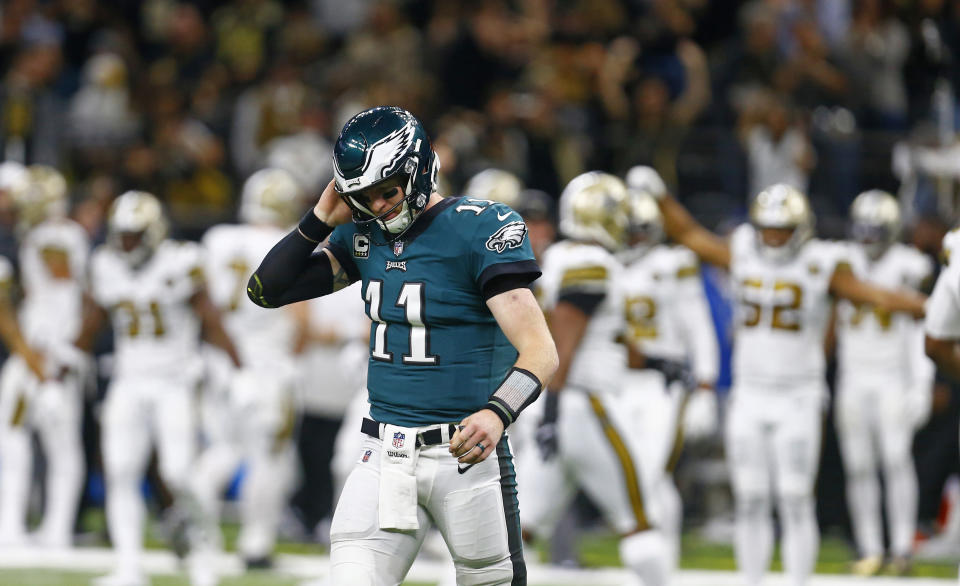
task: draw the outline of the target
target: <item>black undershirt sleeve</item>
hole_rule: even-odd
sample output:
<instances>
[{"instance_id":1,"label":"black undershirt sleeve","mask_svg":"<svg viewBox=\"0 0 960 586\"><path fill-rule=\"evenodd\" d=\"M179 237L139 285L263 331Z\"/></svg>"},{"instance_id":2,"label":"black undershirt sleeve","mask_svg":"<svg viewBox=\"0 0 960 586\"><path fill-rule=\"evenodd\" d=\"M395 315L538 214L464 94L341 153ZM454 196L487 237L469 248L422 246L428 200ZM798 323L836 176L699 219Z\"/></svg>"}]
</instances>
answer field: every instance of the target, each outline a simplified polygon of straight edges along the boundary
<instances>
[{"instance_id":1,"label":"black undershirt sleeve","mask_svg":"<svg viewBox=\"0 0 960 586\"><path fill-rule=\"evenodd\" d=\"M564 291L559 295L558 300L572 304L588 316L592 316L596 310L605 298L605 293L597 293L577 291Z\"/></svg>"},{"instance_id":2,"label":"black undershirt sleeve","mask_svg":"<svg viewBox=\"0 0 960 586\"><path fill-rule=\"evenodd\" d=\"M332 293L333 288L333 277L329 257L322 251L315 251L317 243L307 239L295 228L269 251L248 282L247 295L254 303L263 307L272 308Z\"/></svg>"},{"instance_id":3,"label":"black undershirt sleeve","mask_svg":"<svg viewBox=\"0 0 960 586\"><path fill-rule=\"evenodd\" d=\"M508 273L495 276L488 280L484 285L482 291L484 302L495 296L508 291L516 289L529 287L534 279L529 273Z\"/></svg>"}]
</instances>

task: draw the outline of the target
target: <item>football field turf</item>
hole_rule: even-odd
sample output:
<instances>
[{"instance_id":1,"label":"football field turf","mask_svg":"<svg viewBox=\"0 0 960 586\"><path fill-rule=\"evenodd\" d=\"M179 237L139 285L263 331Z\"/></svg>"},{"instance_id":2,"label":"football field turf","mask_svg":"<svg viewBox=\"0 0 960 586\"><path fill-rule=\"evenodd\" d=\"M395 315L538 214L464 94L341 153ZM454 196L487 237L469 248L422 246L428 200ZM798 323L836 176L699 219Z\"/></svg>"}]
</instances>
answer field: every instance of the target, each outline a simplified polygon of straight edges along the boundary
<instances>
[{"instance_id":1,"label":"football field turf","mask_svg":"<svg viewBox=\"0 0 960 586\"><path fill-rule=\"evenodd\" d=\"M76 549L71 552L55 555L38 550L0 551L0 586L78 586L88 584L91 578L108 570L112 558L108 549L98 547ZM260 571L242 574L239 560L232 556L224 556L220 563L225 575L221 586L290 586L324 575L328 566L324 548L315 545L281 544L276 571ZM561 570L537 564L531 564L530 586L603 585L622 584L626 573L620 570L615 538L604 534L588 534L580 541L580 558L586 570ZM693 535L684 537L682 565L684 569L673 583L679 586L724 586L738 584L731 548L725 545L712 544ZM841 586L863 582L846 574L851 554L845 542L835 538L825 538L821 548L817 568L819 574L810 586ZM890 576L868 582L876 585L900 584L920 586L956 583L957 563L946 561L942 563L921 562L914 569L914 578L902 579ZM173 555L162 550L151 550L145 560L154 586L189 586ZM436 584L447 567L444 563L418 560L404 586L424 586ZM773 586L783 582L781 576L773 576L767 583ZM779 563L775 562L774 569L779 572Z\"/></svg>"}]
</instances>

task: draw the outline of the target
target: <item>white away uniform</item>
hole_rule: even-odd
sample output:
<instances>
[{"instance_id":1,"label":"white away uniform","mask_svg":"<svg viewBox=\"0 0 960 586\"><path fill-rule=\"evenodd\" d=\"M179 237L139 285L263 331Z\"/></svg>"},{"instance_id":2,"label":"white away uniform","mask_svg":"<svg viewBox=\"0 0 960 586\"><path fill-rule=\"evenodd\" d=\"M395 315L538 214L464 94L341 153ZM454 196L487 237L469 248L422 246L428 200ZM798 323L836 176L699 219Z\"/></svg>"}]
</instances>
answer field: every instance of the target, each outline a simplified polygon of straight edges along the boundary
<instances>
[{"instance_id":1,"label":"white away uniform","mask_svg":"<svg viewBox=\"0 0 960 586\"><path fill-rule=\"evenodd\" d=\"M694 253L684 247L657 245L626 266L622 281L626 321L626 340L648 356L690 363L696 380L713 384L718 373L718 349L710 312L699 276L698 262ZM640 458L642 476L651 478L653 488L648 500L650 514L667 536L673 567L677 563L683 507L672 474L682 446L682 407L687 393L678 382L667 388L663 374L654 370L627 370L623 397L629 407L636 431L629 436L633 447Z\"/></svg>"},{"instance_id":2,"label":"white away uniform","mask_svg":"<svg viewBox=\"0 0 960 586\"><path fill-rule=\"evenodd\" d=\"M81 434L83 373L76 362L57 381L58 357L63 357L79 332L89 246L87 235L80 225L68 219L47 220L29 231L22 240L20 250L20 276L24 297L20 307L19 320L26 342L46 355L51 378L40 384L19 356L13 355L4 366L0 381L0 458L3 468L0 478L0 541L15 542L24 536L31 476L30 429L37 432L46 457L47 467L46 505L43 523L38 532L38 543L64 547L70 544L83 481L84 465Z\"/></svg>"},{"instance_id":3,"label":"white away uniform","mask_svg":"<svg viewBox=\"0 0 960 586\"><path fill-rule=\"evenodd\" d=\"M219 225L209 229L202 240L209 295L222 314L224 326L237 348L244 368L237 373L223 352L208 347L223 387L220 391L207 387L204 421L209 443L199 460L191 481L194 493L211 519L217 519L220 497L241 461L246 461L247 471L242 487L241 506L243 525L238 541L238 549L243 557L254 560L271 556L275 543L278 523L291 488L295 468L292 438L295 424L294 393L295 374L294 349L296 326L292 312L266 310L250 302L246 294L247 280L273 244L287 233L283 230L266 225Z\"/></svg>"},{"instance_id":4,"label":"white away uniform","mask_svg":"<svg viewBox=\"0 0 960 586\"><path fill-rule=\"evenodd\" d=\"M942 268L933 291L926 305L926 314L924 326L925 333L933 338L943 340L960 340L960 229L954 229L944 237L942 251L948 263Z\"/></svg>"},{"instance_id":5,"label":"white away uniform","mask_svg":"<svg viewBox=\"0 0 960 586\"><path fill-rule=\"evenodd\" d=\"M737 302L733 362L733 383L726 422L725 441L737 511L735 543L738 563L749 585L759 583L772 555L773 533L771 498L776 497L783 529L783 557L785 570L795 583L802 584L813 570L819 539L816 522L813 490L819 462L822 418L826 397L824 337L831 306L829 284L841 257L841 246L814 239L803 244L794 256L779 262L768 260L759 250L755 227L745 224L735 230L730 240L731 286Z\"/></svg>"},{"instance_id":6,"label":"white away uniform","mask_svg":"<svg viewBox=\"0 0 960 586\"><path fill-rule=\"evenodd\" d=\"M91 263L91 288L95 301L109 312L114 332L115 349L112 375L102 414L102 446L106 477L107 523L118 560L117 575L139 576L144 516L145 512L139 488L153 445L157 446L160 473L168 487L176 494L186 489L196 449L197 419L197 388L201 366L199 355L200 322L190 302L202 282L202 261L199 245L165 240L140 269L133 269L112 247L102 246L95 251Z\"/></svg>"},{"instance_id":7,"label":"white away uniform","mask_svg":"<svg viewBox=\"0 0 960 586\"><path fill-rule=\"evenodd\" d=\"M534 443L526 443L528 453L518 459L521 525L539 536L549 536L579 489L583 490L600 510L608 523L619 535L628 536L621 540L621 556L627 566L635 567L637 540L652 534L645 501L650 479L644 478L629 433L635 426L621 398L627 350L619 341L625 325L622 293L619 287L622 264L602 246L561 240L544 252L543 275L539 282L548 316L559 300L568 295L584 294L604 297L591 316L570 367L565 386L559 396L558 453L551 459L543 462ZM537 420L541 418L543 399L535 403L527 417Z\"/></svg>"},{"instance_id":8,"label":"white away uniform","mask_svg":"<svg viewBox=\"0 0 960 586\"><path fill-rule=\"evenodd\" d=\"M917 480L911 450L914 431L928 416L935 367L924 354L923 331L920 323L909 315L882 311L872 307L842 301L838 304L837 319L839 382L836 401L836 423L846 471L848 504L857 544L863 557L883 556L883 546L878 469L884 472L887 501L887 517L890 524L891 554L904 558L911 554L917 515ZM932 275L931 261L919 251L907 245L895 243L877 261L871 261L859 245L851 243L849 258L857 276L863 280L888 289L908 288L917 289Z\"/></svg>"}]
</instances>

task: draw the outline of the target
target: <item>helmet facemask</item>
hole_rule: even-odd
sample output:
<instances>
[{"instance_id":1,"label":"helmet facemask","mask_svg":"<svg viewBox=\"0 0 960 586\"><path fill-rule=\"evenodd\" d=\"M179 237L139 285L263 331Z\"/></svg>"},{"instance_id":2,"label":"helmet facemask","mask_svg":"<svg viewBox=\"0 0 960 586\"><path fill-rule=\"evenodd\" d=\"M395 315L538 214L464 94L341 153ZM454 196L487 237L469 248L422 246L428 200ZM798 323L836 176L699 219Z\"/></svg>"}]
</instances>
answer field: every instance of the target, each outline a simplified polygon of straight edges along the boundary
<instances>
[{"instance_id":1,"label":"helmet facemask","mask_svg":"<svg viewBox=\"0 0 960 586\"><path fill-rule=\"evenodd\" d=\"M814 229L814 218L807 198L801 192L786 184L776 184L766 189L756 196L750 210L750 220L756 230L756 242L758 250L764 258L775 263L782 263L792 259L813 235ZM770 245L763 241L762 229L792 229L791 235L780 245Z\"/></svg>"},{"instance_id":2,"label":"helmet facemask","mask_svg":"<svg viewBox=\"0 0 960 586\"><path fill-rule=\"evenodd\" d=\"M665 239L665 233L663 225L663 218L656 201L648 192L635 189L629 189L629 206L630 210L628 230L628 248L617 255L625 262L632 262L641 258L654 247L662 243Z\"/></svg>"},{"instance_id":3,"label":"helmet facemask","mask_svg":"<svg viewBox=\"0 0 960 586\"><path fill-rule=\"evenodd\" d=\"M877 261L899 237L901 226L901 220L899 204L892 194L879 190L869 190L857 196L851 206L851 212L850 237L861 244L870 258Z\"/></svg>"},{"instance_id":4,"label":"helmet facemask","mask_svg":"<svg viewBox=\"0 0 960 586\"><path fill-rule=\"evenodd\" d=\"M138 268L148 261L167 235L167 224L159 201L149 193L137 191L128 191L117 198L111 206L108 219L108 243L132 268Z\"/></svg>"},{"instance_id":5,"label":"helmet facemask","mask_svg":"<svg viewBox=\"0 0 960 586\"><path fill-rule=\"evenodd\" d=\"M397 239L406 232L426 206L427 200L426 195L414 193L413 173L417 167L415 159L408 159L404 165L404 170L370 186L360 190L340 194L353 213L353 221L364 230L369 230L370 224L376 224L390 241ZM403 196L391 207L378 215L371 208L377 198L390 199L397 196L396 189L402 190Z\"/></svg>"}]
</instances>

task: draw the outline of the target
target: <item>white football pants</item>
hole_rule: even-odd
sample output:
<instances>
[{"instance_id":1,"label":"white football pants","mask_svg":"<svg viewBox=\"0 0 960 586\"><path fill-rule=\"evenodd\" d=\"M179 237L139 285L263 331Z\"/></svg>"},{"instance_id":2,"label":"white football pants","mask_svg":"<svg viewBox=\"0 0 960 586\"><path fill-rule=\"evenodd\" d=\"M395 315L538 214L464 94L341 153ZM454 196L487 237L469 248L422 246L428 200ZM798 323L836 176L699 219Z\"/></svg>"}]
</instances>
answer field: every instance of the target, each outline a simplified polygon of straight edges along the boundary
<instances>
[{"instance_id":1,"label":"white football pants","mask_svg":"<svg viewBox=\"0 0 960 586\"><path fill-rule=\"evenodd\" d=\"M27 511L32 475L31 431L37 432L46 459L47 473L47 491L44 518L38 532L39 544L62 547L70 546L84 477L84 458L81 433L82 407L82 384L77 375L68 375L64 382L52 381L39 383L19 356L13 355L6 362L0 375L0 499L0 543L17 543L25 539Z\"/></svg>"},{"instance_id":2,"label":"white football pants","mask_svg":"<svg viewBox=\"0 0 960 586\"><path fill-rule=\"evenodd\" d=\"M891 540L891 553L896 556L907 556L911 554L916 525L918 492L916 472L911 450L914 431L913 422L905 414L906 389L895 387L865 384L851 380L840 385L837 396L836 423L846 474L848 504L856 542L862 556L881 556L884 552L879 480L877 472L883 472L886 491L886 508Z\"/></svg>"},{"instance_id":3,"label":"white football pants","mask_svg":"<svg viewBox=\"0 0 960 586\"><path fill-rule=\"evenodd\" d=\"M116 555L118 574L139 575L145 508L139 487L150 459L152 445L157 447L160 476L174 495L181 495L186 491L196 450L197 420L197 386L177 379L131 378L114 379L108 389L103 412L102 429L102 448L106 479L106 507L108 528Z\"/></svg>"},{"instance_id":4,"label":"white football pants","mask_svg":"<svg viewBox=\"0 0 960 586\"><path fill-rule=\"evenodd\" d=\"M331 528L331 583L355 586L395 586L400 584L413 562L429 528L435 526L440 530L454 560L458 584L468 586L524 584L527 576L522 554L515 474L508 440L505 436L487 459L463 473L458 472L458 461L449 453L447 444L420 447L415 471L417 488L419 530L411 531L383 530L379 528L380 456L382 441L367 437L362 444L362 452L346 482L335 511ZM345 421L344 426L359 425L359 422Z\"/></svg>"},{"instance_id":5,"label":"white football pants","mask_svg":"<svg viewBox=\"0 0 960 586\"><path fill-rule=\"evenodd\" d=\"M773 548L773 522L770 509L775 498L782 524L783 548L783 566L791 585L805 584L814 568L819 544L819 532L815 515L814 486L819 463L823 415L823 389L810 389L786 391L775 389L760 390L735 388L731 395L725 433L726 448L736 506L735 551L738 566L749 586L759 584L770 562Z\"/></svg>"}]
</instances>

